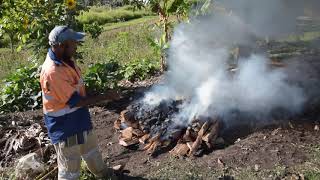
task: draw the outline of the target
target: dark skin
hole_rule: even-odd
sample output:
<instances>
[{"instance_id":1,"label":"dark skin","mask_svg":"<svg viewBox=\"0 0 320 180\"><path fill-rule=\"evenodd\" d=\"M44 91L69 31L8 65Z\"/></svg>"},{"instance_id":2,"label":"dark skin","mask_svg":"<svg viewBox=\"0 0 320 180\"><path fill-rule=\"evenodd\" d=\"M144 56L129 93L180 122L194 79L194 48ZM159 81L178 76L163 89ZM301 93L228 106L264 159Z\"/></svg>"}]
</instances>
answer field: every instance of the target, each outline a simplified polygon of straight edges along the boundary
<instances>
[{"instance_id":1,"label":"dark skin","mask_svg":"<svg viewBox=\"0 0 320 180\"><path fill-rule=\"evenodd\" d=\"M57 58L66 63L72 67L75 68L74 63L71 59L75 55L77 50L78 42L74 40L67 40L60 44L51 47L52 50L55 54ZM98 103L107 100L118 100L120 97L118 93L115 91L112 90L108 91L104 94L86 97L82 98L76 105L76 107L82 107Z\"/></svg>"}]
</instances>

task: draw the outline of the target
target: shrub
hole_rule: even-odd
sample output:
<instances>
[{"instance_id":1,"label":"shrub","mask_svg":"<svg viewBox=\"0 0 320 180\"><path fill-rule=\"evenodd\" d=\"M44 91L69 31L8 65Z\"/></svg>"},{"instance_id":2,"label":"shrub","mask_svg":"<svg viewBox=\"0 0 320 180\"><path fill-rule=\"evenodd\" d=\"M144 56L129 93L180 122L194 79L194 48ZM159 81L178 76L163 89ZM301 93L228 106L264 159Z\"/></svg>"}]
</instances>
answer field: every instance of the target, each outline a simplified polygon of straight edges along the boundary
<instances>
[{"instance_id":1,"label":"shrub","mask_svg":"<svg viewBox=\"0 0 320 180\"><path fill-rule=\"evenodd\" d=\"M123 75L125 79L130 81L143 80L150 77L150 76L155 74L159 69L159 64L151 61L149 60L143 59L141 60L135 60L128 63L124 65L122 69L120 71Z\"/></svg>"},{"instance_id":2,"label":"shrub","mask_svg":"<svg viewBox=\"0 0 320 180\"><path fill-rule=\"evenodd\" d=\"M84 24L83 26L83 30L86 32L90 33L91 37L94 39L98 38L102 31L102 27L101 27L95 22L91 24Z\"/></svg>"},{"instance_id":3,"label":"shrub","mask_svg":"<svg viewBox=\"0 0 320 180\"><path fill-rule=\"evenodd\" d=\"M98 93L102 93L106 91L108 89L112 89L117 87L117 85L118 81L122 78L121 74L118 73L119 68L119 64L118 63L114 61L109 61L111 62L103 63L97 63L90 66L87 71L84 77L84 80L87 87L88 93L91 94L90 92Z\"/></svg>"},{"instance_id":4,"label":"shrub","mask_svg":"<svg viewBox=\"0 0 320 180\"><path fill-rule=\"evenodd\" d=\"M10 112L17 111L22 111L39 108L41 104L41 90L39 80L39 69L37 64L33 63L29 65L22 67L18 69L3 80L4 84L0 93L1 97L0 106L0 113Z\"/></svg>"}]
</instances>

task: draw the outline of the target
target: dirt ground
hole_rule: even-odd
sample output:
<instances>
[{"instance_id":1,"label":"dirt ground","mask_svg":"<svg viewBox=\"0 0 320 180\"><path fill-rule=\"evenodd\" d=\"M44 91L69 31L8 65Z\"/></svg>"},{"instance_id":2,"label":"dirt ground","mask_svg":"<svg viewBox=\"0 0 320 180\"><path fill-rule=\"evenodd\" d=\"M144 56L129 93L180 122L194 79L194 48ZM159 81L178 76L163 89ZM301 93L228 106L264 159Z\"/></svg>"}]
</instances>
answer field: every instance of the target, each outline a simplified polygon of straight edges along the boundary
<instances>
[{"instance_id":1,"label":"dirt ground","mask_svg":"<svg viewBox=\"0 0 320 180\"><path fill-rule=\"evenodd\" d=\"M287 70L296 72L291 74L291 78L298 82L303 87L309 90L309 98L304 110L298 115L292 116L288 116L284 119L270 119L270 122L264 122L265 126L251 128L243 124L236 125L232 128L226 129L221 135L225 141L224 145L217 146L215 150L211 151L200 157L192 158L174 158L167 151L155 157L151 157L143 151L141 147L135 147L128 149L118 145L118 134L113 127L113 123L119 116L119 112L143 93L144 89L140 90L136 96L130 96L131 100L125 100L102 107L96 107L91 110L94 126L98 135L100 148L109 165L126 164L125 175L122 179L138 178L157 179L320 179L320 132L318 128L320 113L318 103L318 92L312 90L318 89L319 85L317 81L310 82L305 79L318 79L320 63L318 57L303 57L305 64L297 63L302 59L298 57L289 61L291 68Z\"/></svg>"},{"instance_id":2,"label":"dirt ground","mask_svg":"<svg viewBox=\"0 0 320 180\"><path fill-rule=\"evenodd\" d=\"M167 151L154 157L149 156L146 152L142 151L142 146L136 146L129 149L123 147L118 144L118 138L119 134L113 127L114 121L118 119L119 113L135 100L142 96L147 89L131 86L134 88L126 92L124 98L115 102L111 102L90 108L90 111L95 130L99 140L99 147L107 164L111 166L121 164L126 164L124 174L120 176L120 179L245 179L320 179L320 139L319 120L320 114L319 107L317 103L318 91L310 92L312 95L308 100L305 110L298 115L288 117L284 119L271 120L263 126L251 128L245 125L237 125L230 129L225 130L220 134L226 142L221 145L217 146L213 151L207 152L201 157L188 158L176 158L171 156ZM8 114L0 117L0 123L16 121L24 121L43 122L42 110L37 111L21 112ZM310 66L318 67L311 72L312 76L308 76L309 80L313 78L318 79L320 64L319 59L314 57L309 60L316 63ZM309 83L302 86L318 86L318 82ZM302 71L303 66L293 68ZM297 76L302 72L297 71ZM153 83L150 82L146 85L148 86ZM300 82L303 84L303 77Z\"/></svg>"},{"instance_id":3,"label":"dirt ground","mask_svg":"<svg viewBox=\"0 0 320 180\"><path fill-rule=\"evenodd\" d=\"M234 129L232 136L224 135L225 139L235 139L239 134L239 138L229 145L230 141L224 146L218 147L214 150L200 157L190 158L176 158L165 152L155 157L151 157L140 148L136 147L129 149L123 147L118 144L118 134L113 127L113 123L119 116L119 112L128 102L112 103L105 106L95 107L90 109L95 130L99 140L99 146L106 163L111 166L121 164L126 164L124 174L120 179L233 179L277 179L307 176L310 173L319 173L320 166L320 131L314 129L317 124L317 119L299 119L288 121L279 125L274 125L258 129L254 132L243 134L240 129ZM40 122L42 121L42 111L18 113L6 116L6 120L29 119L33 119Z\"/></svg>"},{"instance_id":4,"label":"dirt ground","mask_svg":"<svg viewBox=\"0 0 320 180\"><path fill-rule=\"evenodd\" d=\"M226 175L238 177L243 173L254 173L252 179L264 177L274 179L277 177L282 178L296 172L294 168L309 163L316 168L320 168L320 163L315 161L315 153L318 153L319 148L320 132L314 129L316 123L307 121L291 122L285 127L278 126L268 127L259 130L239 139L233 144L226 147L221 147L201 157L180 159L171 157L169 153L163 153L156 157L151 157L139 148L131 150L118 145L118 134L113 128L113 123L118 117L117 113L101 107L92 108L93 120L97 135L98 135L100 148L109 165L126 164L127 175L133 177L139 177L161 179L208 179L227 178ZM274 172L278 168L284 168L283 172Z\"/></svg>"}]
</instances>

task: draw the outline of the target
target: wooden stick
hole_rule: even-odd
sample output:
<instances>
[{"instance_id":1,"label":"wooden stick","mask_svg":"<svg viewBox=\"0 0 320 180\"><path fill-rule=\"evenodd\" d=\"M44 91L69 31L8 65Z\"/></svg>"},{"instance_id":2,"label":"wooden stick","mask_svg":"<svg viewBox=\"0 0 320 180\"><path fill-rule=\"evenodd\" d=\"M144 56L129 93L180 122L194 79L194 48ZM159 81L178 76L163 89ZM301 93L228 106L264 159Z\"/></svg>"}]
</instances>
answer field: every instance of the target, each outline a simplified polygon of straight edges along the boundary
<instances>
[{"instance_id":1,"label":"wooden stick","mask_svg":"<svg viewBox=\"0 0 320 180\"><path fill-rule=\"evenodd\" d=\"M58 170L58 166L56 166L56 167L43 176L42 177L38 177L35 179L39 180L43 180L46 179L46 178L57 170Z\"/></svg>"}]
</instances>

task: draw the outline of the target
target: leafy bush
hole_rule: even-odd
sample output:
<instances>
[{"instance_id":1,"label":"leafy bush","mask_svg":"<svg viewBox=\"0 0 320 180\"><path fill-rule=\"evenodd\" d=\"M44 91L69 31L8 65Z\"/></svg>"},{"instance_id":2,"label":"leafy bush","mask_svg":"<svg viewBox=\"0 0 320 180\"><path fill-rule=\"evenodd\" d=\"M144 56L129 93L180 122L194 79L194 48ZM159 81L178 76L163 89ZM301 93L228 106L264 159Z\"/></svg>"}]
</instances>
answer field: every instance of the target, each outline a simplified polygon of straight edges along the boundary
<instances>
[{"instance_id":1,"label":"leafy bush","mask_svg":"<svg viewBox=\"0 0 320 180\"><path fill-rule=\"evenodd\" d=\"M84 24L83 26L83 30L86 32L90 33L91 37L94 39L98 38L101 33L103 28L100 26L95 22L91 24Z\"/></svg>"},{"instance_id":2,"label":"leafy bush","mask_svg":"<svg viewBox=\"0 0 320 180\"><path fill-rule=\"evenodd\" d=\"M118 81L122 78L121 74L118 73L119 65L116 61L111 61L107 63L98 63L90 66L87 71L84 77L84 80L86 84L88 92L100 93L104 92L108 89L112 89L117 87L117 85Z\"/></svg>"},{"instance_id":3,"label":"leafy bush","mask_svg":"<svg viewBox=\"0 0 320 180\"><path fill-rule=\"evenodd\" d=\"M151 61L149 60L143 59L141 60L135 60L128 63L124 65L120 72L121 72L126 80L133 81L139 80L143 80L150 77L150 76L155 74L159 69L159 64Z\"/></svg>"},{"instance_id":4,"label":"leafy bush","mask_svg":"<svg viewBox=\"0 0 320 180\"><path fill-rule=\"evenodd\" d=\"M137 10L135 11L130 8L132 7L125 6L120 8L114 9L112 9L108 7L91 7L91 8L88 12L84 12L77 18L81 24L91 24L95 22L99 24L100 25L108 23L113 23L122 21L126 21L143 17L144 16L153 15L153 13L143 10Z\"/></svg>"},{"instance_id":5,"label":"leafy bush","mask_svg":"<svg viewBox=\"0 0 320 180\"><path fill-rule=\"evenodd\" d=\"M0 104L0 113L10 112L17 111L22 111L39 108L41 104L41 89L40 87L38 69L39 71L38 64L32 63L31 65L20 68L15 72L11 74L3 80L4 84L0 93L1 97Z\"/></svg>"}]
</instances>

